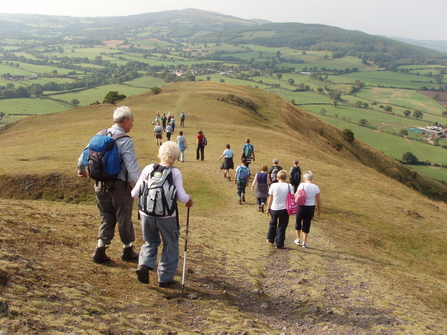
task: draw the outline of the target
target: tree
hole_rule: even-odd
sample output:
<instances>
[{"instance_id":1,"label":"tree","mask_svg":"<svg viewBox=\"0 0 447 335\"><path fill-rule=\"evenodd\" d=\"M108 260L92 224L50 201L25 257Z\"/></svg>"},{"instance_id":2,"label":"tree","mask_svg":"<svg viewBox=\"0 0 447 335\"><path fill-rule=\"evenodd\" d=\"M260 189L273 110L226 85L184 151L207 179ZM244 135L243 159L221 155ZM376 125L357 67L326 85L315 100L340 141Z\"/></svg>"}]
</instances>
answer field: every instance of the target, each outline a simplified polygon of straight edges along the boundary
<instances>
[{"instance_id":1,"label":"tree","mask_svg":"<svg viewBox=\"0 0 447 335\"><path fill-rule=\"evenodd\" d=\"M318 93L323 93L323 88L322 87L318 87L317 89Z\"/></svg>"},{"instance_id":2,"label":"tree","mask_svg":"<svg viewBox=\"0 0 447 335\"><path fill-rule=\"evenodd\" d=\"M291 104L295 105L295 99L291 99L290 103L291 101Z\"/></svg>"},{"instance_id":3,"label":"tree","mask_svg":"<svg viewBox=\"0 0 447 335\"><path fill-rule=\"evenodd\" d=\"M388 113L392 112L392 107L388 105L384 107L384 110Z\"/></svg>"},{"instance_id":4,"label":"tree","mask_svg":"<svg viewBox=\"0 0 447 335\"><path fill-rule=\"evenodd\" d=\"M117 91L109 91L106 95L103 101L103 103L107 103L114 104L115 106L116 102L118 102L123 100L127 97L125 95L117 93L119 92Z\"/></svg>"},{"instance_id":5,"label":"tree","mask_svg":"<svg viewBox=\"0 0 447 335\"><path fill-rule=\"evenodd\" d=\"M345 140L349 142L350 143L352 143L355 139L354 134L351 129L344 129L342 133L343 136Z\"/></svg>"},{"instance_id":6,"label":"tree","mask_svg":"<svg viewBox=\"0 0 447 335\"><path fill-rule=\"evenodd\" d=\"M77 99L72 99L71 102L71 104L75 106L76 108L80 103L81 102Z\"/></svg>"},{"instance_id":7,"label":"tree","mask_svg":"<svg viewBox=\"0 0 447 335\"><path fill-rule=\"evenodd\" d=\"M408 134L408 133L407 129L401 129L400 131L400 135L405 136L409 135Z\"/></svg>"},{"instance_id":8,"label":"tree","mask_svg":"<svg viewBox=\"0 0 447 335\"><path fill-rule=\"evenodd\" d=\"M415 110L414 112L413 110L412 116L417 119L422 119L423 115L424 114L420 111Z\"/></svg>"},{"instance_id":9,"label":"tree","mask_svg":"<svg viewBox=\"0 0 447 335\"><path fill-rule=\"evenodd\" d=\"M290 85L294 85L295 82L293 78L289 78L288 81Z\"/></svg>"},{"instance_id":10,"label":"tree","mask_svg":"<svg viewBox=\"0 0 447 335\"><path fill-rule=\"evenodd\" d=\"M355 103L355 107L361 108L362 106L363 108L363 104L361 100L359 100Z\"/></svg>"},{"instance_id":11,"label":"tree","mask_svg":"<svg viewBox=\"0 0 447 335\"><path fill-rule=\"evenodd\" d=\"M18 97L23 98L28 98L30 95L27 89L22 86L20 86L16 89L16 93Z\"/></svg>"},{"instance_id":12,"label":"tree","mask_svg":"<svg viewBox=\"0 0 447 335\"><path fill-rule=\"evenodd\" d=\"M278 72L277 74L276 72L276 76L279 81L282 77L282 73Z\"/></svg>"},{"instance_id":13,"label":"tree","mask_svg":"<svg viewBox=\"0 0 447 335\"><path fill-rule=\"evenodd\" d=\"M403 114L406 116L404 117L409 117L411 113L411 111L407 109L408 110L403 111Z\"/></svg>"},{"instance_id":14,"label":"tree","mask_svg":"<svg viewBox=\"0 0 447 335\"><path fill-rule=\"evenodd\" d=\"M151 88L151 90L155 95L159 95L157 94L161 93L162 89L160 87L156 86L155 86Z\"/></svg>"},{"instance_id":15,"label":"tree","mask_svg":"<svg viewBox=\"0 0 447 335\"><path fill-rule=\"evenodd\" d=\"M320 114L325 115L327 111L325 110L327 109L323 108L320 110Z\"/></svg>"},{"instance_id":16,"label":"tree","mask_svg":"<svg viewBox=\"0 0 447 335\"><path fill-rule=\"evenodd\" d=\"M368 126L369 122L365 119L361 119L360 121L359 119L358 125L364 127Z\"/></svg>"},{"instance_id":17,"label":"tree","mask_svg":"<svg viewBox=\"0 0 447 335\"><path fill-rule=\"evenodd\" d=\"M439 97L439 93L435 93L432 98L435 100L438 100L440 96Z\"/></svg>"},{"instance_id":18,"label":"tree","mask_svg":"<svg viewBox=\"0 0 447 335\"><path fill-rule=\"evenodd\" d=\"M407 152L403 154L402 159L403 162L409 164L414 164L418 163L418 159L415 155L410 152Z\"/></svg>"}]
</instances>

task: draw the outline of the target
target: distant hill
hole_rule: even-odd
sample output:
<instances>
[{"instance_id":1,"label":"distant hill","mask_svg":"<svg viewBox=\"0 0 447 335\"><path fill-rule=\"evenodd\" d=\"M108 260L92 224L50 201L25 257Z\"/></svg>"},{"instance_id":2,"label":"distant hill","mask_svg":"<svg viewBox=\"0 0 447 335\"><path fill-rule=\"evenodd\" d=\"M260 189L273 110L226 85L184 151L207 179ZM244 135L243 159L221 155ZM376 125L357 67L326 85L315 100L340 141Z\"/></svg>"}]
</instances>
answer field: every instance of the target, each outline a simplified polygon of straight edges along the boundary
<instances>
[{"instance_id":1,"label":"distant hill","mask_svg":"<svg viewBox=\"0 0 447 335\"><path fill-rule=\"evenodd\" d=\"M64 37L69 36L97 41L119 39L123 40L138 34L141 29L153 26L152 36L161 40L182 39L202 43L218 42L234 44L246 44L250 43L270 47L288 47L303 50L322 50L334 52L334 57L353 56L360 58L365 62L371 61L382 67L392 67L401 64L447 64L447 54L425 47L417 46L388 38L370 35L362 32L318 24L288 23L274 23L259 19L247 20L219 13L189 8L189 9L149 13L119 17L75 17L20 14L0 14L0 38L31 38L37 35L44 36L50 44L65 43Z\"/></svg>"},{"instance_id":2,"label":"distant hill","mask_svg":"<svg viewBox=\"0 0 447 335\"><path fill-rule=\"evenodd\" d=\"M447 53L447 41L445 40L417 40L400 37L387 37L389 38L409 44L422 47L436 50L445 53Z\"/></svg>"}]
</instances>

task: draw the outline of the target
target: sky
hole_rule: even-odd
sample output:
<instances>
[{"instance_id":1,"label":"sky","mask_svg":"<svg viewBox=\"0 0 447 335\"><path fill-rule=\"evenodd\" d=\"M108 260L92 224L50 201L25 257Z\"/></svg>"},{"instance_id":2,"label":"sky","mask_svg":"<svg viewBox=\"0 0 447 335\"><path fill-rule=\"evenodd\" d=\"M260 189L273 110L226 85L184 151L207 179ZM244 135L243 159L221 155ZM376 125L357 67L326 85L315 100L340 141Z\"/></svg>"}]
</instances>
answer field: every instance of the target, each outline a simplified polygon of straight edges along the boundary
<instances>
[{"instance_id":1,"label":"sky","mask_svg":"<svg viewBox=\"0 0 447 335\"><path fill-rule=\"evenodd\" d=\"M138 0L128 0L121 2L110 0L78 0L72 1L50 0L4 0L0 6L0 13L19 13L53 15L84 16L94 17L99 16L124 16L138 14L190 8L212 11L245 19L263 19L275 22L288 22L315 23L339 27L345 29L362 31L369 34L408 38L418 40L440 40L447 41L447 0L376 0L372 1L356 0L231 0L220 1L200 0L162 0L158 1Z\"/></svg>"}]
</instances>

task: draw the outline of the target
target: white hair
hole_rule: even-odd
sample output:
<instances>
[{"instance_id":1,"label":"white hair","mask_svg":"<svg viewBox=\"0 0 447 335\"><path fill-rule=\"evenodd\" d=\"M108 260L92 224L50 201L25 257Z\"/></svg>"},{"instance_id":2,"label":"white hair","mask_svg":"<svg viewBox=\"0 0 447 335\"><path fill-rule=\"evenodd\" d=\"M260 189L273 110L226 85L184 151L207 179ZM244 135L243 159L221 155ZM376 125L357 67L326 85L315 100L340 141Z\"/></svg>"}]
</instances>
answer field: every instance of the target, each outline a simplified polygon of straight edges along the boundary
<instances>
[{"instance_id":1,"label":"white hair","mask_svg":"<svg viewBox=\"0 0 447 335\"><path fill-rule=\"evenodd\" d=\"M180 149L177 143L172 141L166 141L161 145L159 149L158 156L160 159L168 162L172 164L176 161L180 154Z\"/></svg>"},{"instance_id":2,"label":"white hair","mask_svg":"<svg viewBox=\"0 0 447 335\"><path fill-rule=\"evenodd\" d=\"M305 180L312 181L313 177L313 173L310 171L306 171L303 175L303 179Z\"/></svg>"},{"instance_id":3,"label":"white hair","mask_svg":"<svg viewBox=\"0 0 447 335\"><path fill-rule=\"evenodd\" d=\"M125 119L131 119L132 117L132 113L129 107L125 106L120 106L114 110L113 117L114 124L115 123L119 124L123 123Z\"/></svg>"}]
</instances>

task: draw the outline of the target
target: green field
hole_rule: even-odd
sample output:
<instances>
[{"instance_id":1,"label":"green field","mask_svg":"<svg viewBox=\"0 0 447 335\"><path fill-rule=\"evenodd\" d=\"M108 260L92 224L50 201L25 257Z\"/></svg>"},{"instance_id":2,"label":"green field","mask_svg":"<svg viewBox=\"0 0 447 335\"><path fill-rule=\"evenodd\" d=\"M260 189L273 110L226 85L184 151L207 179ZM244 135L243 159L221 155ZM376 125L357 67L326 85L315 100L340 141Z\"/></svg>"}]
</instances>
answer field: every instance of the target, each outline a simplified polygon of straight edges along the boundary
<instances>
[{"instance_id":1,"label":"green field","mask_svg":"<svg viewBox=\"0 0 447 335\"><path fill-rule=\"evenodd\" d=\"M398 89L374 88L366 87L357 94L358 96L371 101L377 101L383 104L388 104L395 105L422 111L437 115L440 115L446 109L437 102L415 91Z\"/></svg>"},{"instance_id":2,"label":"green field","mask_svg":"<svg viewBox=\"0 0 447 335\"><path fill-rule=\"evenodd\" d=\"M4 99L0 100L0 112L4 112L6 114L4 118L0 121L0 129L7 124L14 122L30 115L34 115L45 114L64 111L73 107L63 103L62 103L46 99L32 98L27 99L23 98L21 99ZM17 106L21 106L18 109Z\"/></svg>"},{"instance_id":3,"label":"green field","mask_svg":"<svg viewBox=\"0 0 447 335\"><path fill-rule=\"evenodd\" d=\"M149 90L145 88L133 87L125 85L107 85L76 92L69 92L61 94L56 94L50 95L51 98L65 101L69 102L73 99L79 100L81 106L92 104L96 101L102 102L106 94L110 91L117 91L121 94L127 95L127 97L148 91Z\"/></svg>"}]
</instances>

